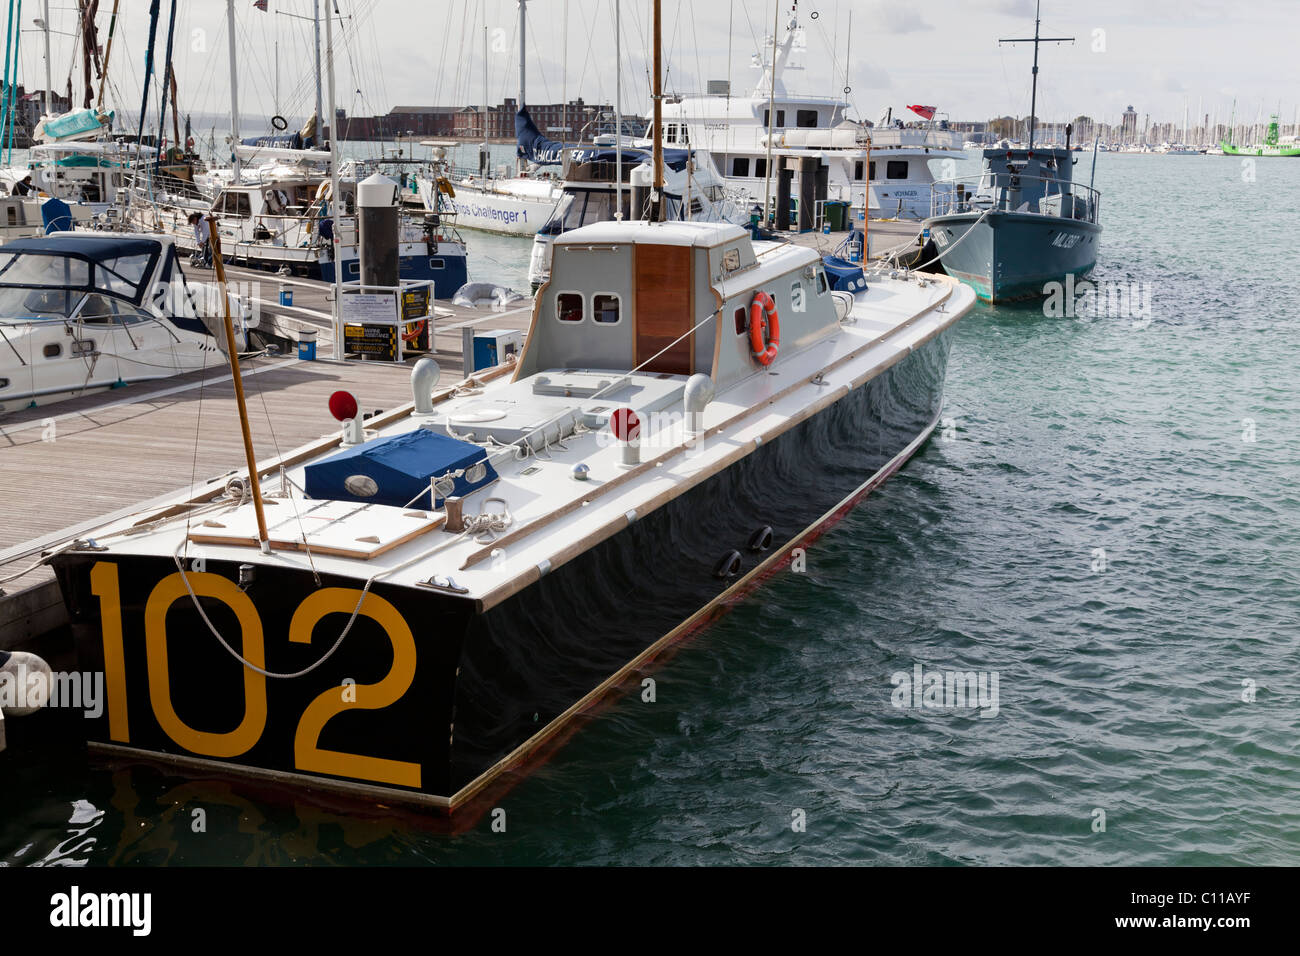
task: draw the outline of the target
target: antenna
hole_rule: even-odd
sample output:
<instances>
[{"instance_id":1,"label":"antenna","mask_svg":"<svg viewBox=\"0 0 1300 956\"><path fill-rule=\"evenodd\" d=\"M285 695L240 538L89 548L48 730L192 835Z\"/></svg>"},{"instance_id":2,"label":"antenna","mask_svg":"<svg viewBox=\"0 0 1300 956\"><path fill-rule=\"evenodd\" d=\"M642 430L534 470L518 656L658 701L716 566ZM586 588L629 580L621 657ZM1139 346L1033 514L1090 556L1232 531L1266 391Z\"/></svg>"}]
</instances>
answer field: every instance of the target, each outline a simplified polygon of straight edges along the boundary
<instances>
[{"instance_id":1,"label":"antenna","mask_svg":"<svg viewBox=\"0 0 1300 956\"><path fill-rule=\"evenodd\" d=\"M1075 37L1068 37L1046 38L1039 35L1041 4L1041 0L1036 3L1035 32L1033 38L1022 38L1000 39L998 43L1023 43L1032 42L1034 46L1034 56L1032 72L1031 111L1029 121L1029 149L1032 150L1034 143L1034 136L1036 121L1036 86L1039 69L1038 64L1038 49L1041 42L1075 42Z\"/></svg>"}]
</instances>

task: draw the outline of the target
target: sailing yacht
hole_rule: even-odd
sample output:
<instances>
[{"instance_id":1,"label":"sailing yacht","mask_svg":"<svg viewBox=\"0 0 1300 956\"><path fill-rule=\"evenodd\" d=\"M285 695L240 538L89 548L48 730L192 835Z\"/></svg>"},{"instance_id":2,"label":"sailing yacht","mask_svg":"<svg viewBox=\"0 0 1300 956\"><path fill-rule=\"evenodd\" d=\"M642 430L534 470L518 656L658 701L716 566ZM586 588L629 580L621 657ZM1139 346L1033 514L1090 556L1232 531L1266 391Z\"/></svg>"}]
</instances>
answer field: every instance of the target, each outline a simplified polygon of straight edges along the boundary
<instances>
[{"instance_id":1,"label":"sailing yacht","mask_svg":"<svg viewBox=\"0 0 1300 956\"><path fill-rule=\"evenodd\" d=\"M484 136L478 169L457 174L446 161L446 149L459 144L442 141L426 141L421 144L433 148L434 158L442 166L418 177L415 185L427 208L434 208L442 195L454 201L458 226L501 234L521 236L533 235L547 221L563 193L559 182L540 168L520 160L513 176L505 165L494 168L489 159L489 145L487 141L488 61L485 50L484 61L482 120ZM518 0L519 26L518 107L526 109L526 39L527 33L526 0Z\"/></svg>"}]
</instances>

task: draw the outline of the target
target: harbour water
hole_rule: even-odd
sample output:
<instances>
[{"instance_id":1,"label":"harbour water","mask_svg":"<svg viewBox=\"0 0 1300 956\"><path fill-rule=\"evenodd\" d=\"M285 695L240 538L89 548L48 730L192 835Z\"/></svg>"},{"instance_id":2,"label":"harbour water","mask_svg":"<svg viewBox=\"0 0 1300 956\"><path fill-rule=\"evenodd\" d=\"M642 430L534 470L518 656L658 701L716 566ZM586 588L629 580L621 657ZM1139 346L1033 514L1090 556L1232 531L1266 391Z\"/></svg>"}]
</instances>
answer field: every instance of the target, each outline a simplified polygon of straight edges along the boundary
<instances>
[{"instance_id":1,"label":"harbour water","mask_svg":"<svg viewBox=\"0 0 1300 956\"><path fill-rule=\"evenodd\" d=\"M1096 184L1103 193L1099 314L1045 315L1043 304L978 308L955 329L943 426L916 459L808 548L805 572L782 571L650 671L654 693L636 686L594 715L553 755L454 834L383 808L365 816L304 798L137 766L119 770L52 763L0 789L0 865L327 863L531 864L844 863L895 864L1293 864L1300 860L1300 754L1300 437L1295 344L1300 338L1300 261L1280 199L1300 191L1300 162L1102 154ZM919 673L976 672L984 707L940 707L896 687ZM524 269L527 242L468 234L470 251ZM515 282L477 263L470 276Z\"/></svg>"}]
</instances>

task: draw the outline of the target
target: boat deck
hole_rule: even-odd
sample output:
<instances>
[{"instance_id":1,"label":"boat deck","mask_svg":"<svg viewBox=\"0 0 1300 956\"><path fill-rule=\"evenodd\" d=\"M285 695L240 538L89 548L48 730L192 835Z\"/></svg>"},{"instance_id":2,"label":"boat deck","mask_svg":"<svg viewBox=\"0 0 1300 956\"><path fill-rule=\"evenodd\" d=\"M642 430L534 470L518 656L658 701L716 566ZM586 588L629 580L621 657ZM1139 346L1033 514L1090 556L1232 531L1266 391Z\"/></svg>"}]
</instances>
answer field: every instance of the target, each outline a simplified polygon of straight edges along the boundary
<instances>
[{"instance_id":1,"label":"boat deck","mask_svg":"<svg viewBox=\"0 0 1300 956\"><path fill-rule=\"evenodd\" d=\"M222 478L243 467L243 451L229 370L223 363L203 371L91 394L0 416L0 469L8 479L0 485L0 513L7 518L0 527L0 648L59 627L65 618L51 569L43 565L5 582L38 561L43 550L86 533L120 512L129 512L157 498L172 497L189 484L220 486ZM277 333L296 340L296 328L314 327L320 334L317 361L299 361L296 357L266 356L242 363L255 449L261 461L338 430L326 407L329 394L342 388L355 393L364 413L386 410L410 401L409 367L382 362L333 361L327 284L293 277L294 305L286 308L276 302L280 278L274 275L234 268L227 270L232 282L260 282L263 323L277 323ZM462 378L462 328L525 329L531 315L531 304L499 312L436 303L434 355L447 382Z\"/></svg>"},{"instance_id":2,"label":"boat deck","mask_svg":"<svg viewBox=\"0 0 1300 956\"><path fill-rule=\"evenodd\" d=\"M913 266L922 249L921 233L922 225L920 221L904 220L872 220L867 223L868 249L868 259L873 260L885 259L896 255L902 265ZM821 256L832 255L849 234L843 231L826 234L815 230L803 233L792 232L785 236L790 242L816 250Z\"/></svg>"}]
</instances>

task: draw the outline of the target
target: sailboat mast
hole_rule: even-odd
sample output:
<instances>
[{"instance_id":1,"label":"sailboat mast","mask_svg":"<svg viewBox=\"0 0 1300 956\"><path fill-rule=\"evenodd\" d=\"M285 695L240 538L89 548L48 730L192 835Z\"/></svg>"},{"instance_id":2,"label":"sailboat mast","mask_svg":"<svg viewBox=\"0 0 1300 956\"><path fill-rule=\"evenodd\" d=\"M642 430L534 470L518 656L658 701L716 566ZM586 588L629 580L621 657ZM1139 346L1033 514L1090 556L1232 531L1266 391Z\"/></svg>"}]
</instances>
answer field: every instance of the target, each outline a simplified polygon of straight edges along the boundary
<instances>
[{"instance_id":1,"label":"sailboat mast","mask_svg":"<svg viewBox=\"0 0 1300 956\"><path fill-rule=\"evenodd\" d=\"M526 49L525 45L526 33L526 0L519 0L519 31L520 35L519 56L519 88L517 109L523 111L526 107ZM520 155L516 162L516 174L522 174L525 170L527 160Z\"/></svg>"},{"instance_id":2,"label":"sailboat mast","mask_svg":"<svg viewBox=\"0 0 1300 956\"><path fill-rule=\"evenodd\" d=\"M619 221L623 220L623 164L621 143L622 135L621 88L621 16L620 5L615 2L615 51L616 75L615 115L616 119L615 142L616 174L616 204L615 219Z\"/></svg>"},{"instance_id":3,"label":"sailboat mast","mask_svg":"<svg viewBox=\"0 0 1300 956\"><path fill-rule=\"evenodd\" d=\"M102 111L108 74L109 61L118 15L120 0L114 0L114 5L110 19L107 39L101 67L100 83L97 100L97 109Z\"/></svg>"},{"instance_id":4,"label":"sailboat mast","mask_svg":"<svg viewBox=\"0 0 1300 956\"><path fill-rule=\"evenodd\" d=\"M325 58L328 88L328 110L330 117L330 177L331 189L329 201L331 217L333 221L332 236L334 270L334 292L332 312L335 338L335 358L343 358L344 347L342 298L343 292L342 229L341 216L344 206L338 173L339 161L337 138L333 124L336 120L334 55L332 37L332 23L335 10L328 5L334 0L327 0L326 17L326 53ZM320 124L321 135L324 135L324 125Z\"/></svg>"},{"instance_id":5,"label":"sailboat mast","mask_svg":"<svg viewBox=\"0 0 1300 956\"><path fill-rule=\"evenodd\" d=\"M653 88L652 92L654 136L653 153L654 181L653 186L652 221L661 221L664 207L664 182L662 114L661 31L661 0L653 0Z\"/></svg>"},{"instance_id":6,"label":"sailboat mast","mask_svg":"<svg viewBox=\"0 0 1300 956\"><path fill-rule=\"evenodd\" d=\"M851 6L848 12L848 25L846 37L846 55L844 77L844 103L846 112L849 105L849 97L850 85L849 81L850 73L850 62L852 46L852 18L853 12Z\"/></svg>"},{"instance_id":7,"label":"sailboat mast","mask_svg":"<svg viewBox=\"0 0 1300 956\"><path fill-rule=\"evenodd\" d=\"M483 16L483 97L481 115L481 122L483 139L480 160L480 174L486 179L490 166L489 155L488 132L488 30L486 22L486 2L482 7Z\"/></svg>"},{"instance_id":8,"label":"sailboat mast","mask_svg":"<svg viewBox=\"0 0 1300 956\"><path fill-rule=\"evenodd\" d=\"M50 24L49 4L48 0L44 0L43 7L43 25L45 72L45 80L44 103L46 116L53 116L52 97L52 72L50 38L51 31Z\"/></svg>"},{"instance_id":9,"label":"sailboat mast","mask_svg":"<svg viewBox=\"0 0 1300 956\"><path fill-rule=\"evenodd\" d=\"M779 26L780 4L778 0L775 5L769 83L769 101L767 115L767 147L765 165L765 196L762 221L766 224L771 197L771 181L772 173L773 133L776 117L774 103L774 94L776 71L777 37Z\"/></svg>"},{"instance_id":10,"label":"sailboat mast","mask_svg":"<svg viewBox=\"0 0 1300 956\"><path fill-rule=\"evenodd\" d=\"M236 33L234 0L227 0L227 9L231 95L231 121L233 182L238 183L240 179L241 163L238 152L239 136L238 87L236 52Z\"/></svg>"},{"instance_id":11,"label":"sailboat mast","mask_svg":"<svg viewBox=\"0 0 1300 956\"><path fill-rule=\"evenodd\" d=\"M314 0L313 4L314 8L313 15L315 41L314 45L315 57L315 109L317 121L315 134L315 138L318 144L323 134L325 120L322 110L322 95L321 35L320 24L320 0Z\"/></svg>"}]
</instances>

